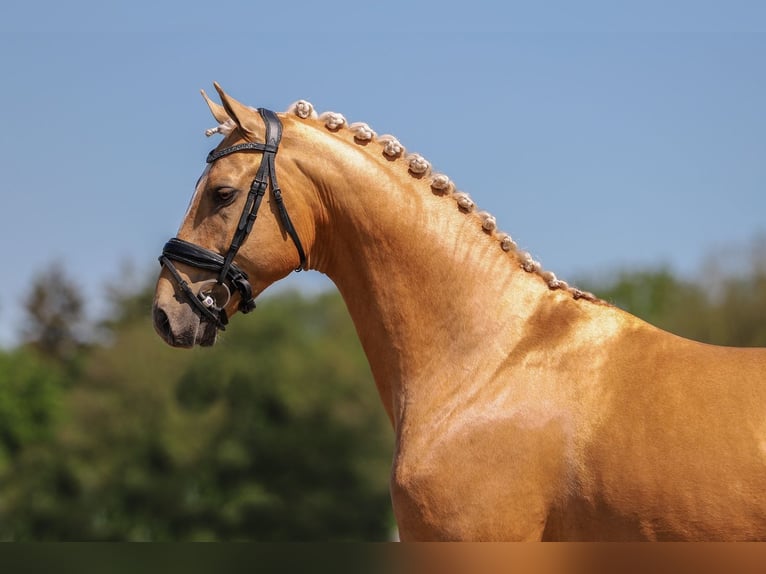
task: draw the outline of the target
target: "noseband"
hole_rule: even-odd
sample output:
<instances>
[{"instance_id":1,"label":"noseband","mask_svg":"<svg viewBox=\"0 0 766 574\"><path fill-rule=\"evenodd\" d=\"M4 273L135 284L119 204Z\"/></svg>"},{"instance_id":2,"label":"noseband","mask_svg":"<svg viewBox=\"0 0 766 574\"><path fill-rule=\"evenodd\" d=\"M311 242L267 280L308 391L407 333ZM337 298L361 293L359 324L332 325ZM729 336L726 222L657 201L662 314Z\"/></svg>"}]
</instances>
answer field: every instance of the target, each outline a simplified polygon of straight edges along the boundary
<instances>
[{"instance_id":1,"label":"noseband","mask_svg":"<svg viewBox=\"0 0 766 574\"><path fill-rule=\"evenodd\" d=\"M172 238L165 245L159 258L160 264L170 272L187 301L207 320L223 331L228 320L225 308L231 293L230 287L237 290L241 297L239 308L243 313L248 313L256 307L247 274L233 263L235 256L251 231L266 191L270 186L284 229L296 246L301 264L294 270L299 271L306 267L306 256L300 240L288 214L276 179L275 158L282 135L282 125L276 114L269 110L261 108L259 112L266 126L265 143L246 142L210 152L205 162L210 163L230 154L245 151L257 151L262 153L261 163L253 180L237 227L228 250L225 256L179 238ZM218 273L217 278L190 284L184 280L175 266L173 261Z\"/></svg>"}]
</instances>

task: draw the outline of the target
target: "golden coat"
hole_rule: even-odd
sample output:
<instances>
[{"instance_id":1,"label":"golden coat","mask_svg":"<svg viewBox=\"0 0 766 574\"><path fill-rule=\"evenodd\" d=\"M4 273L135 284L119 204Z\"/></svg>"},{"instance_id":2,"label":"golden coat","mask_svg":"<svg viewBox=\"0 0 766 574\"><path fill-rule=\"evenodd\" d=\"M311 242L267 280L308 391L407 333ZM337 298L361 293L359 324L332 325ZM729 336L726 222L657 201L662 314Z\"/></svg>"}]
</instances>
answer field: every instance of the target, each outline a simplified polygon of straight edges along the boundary
<instances>
[{"instance_id":1,"label":"golden coat","mask_svg":"<svg viewBox=\"0 0 766 574\"><path fill-rule=\"evenodd\" d=\"M285 132L276 163L280 185L312 268L329 275L343 295L368 358L397 442L390 483L394 508L402 540L745 540L766 539L766 350L715 347L680 338L568 286L543 271L463 195L420 156L409 155L392 137L377 138L338 115L319 118L303 101L282 117ZM250 153L239 153L217 160L202 177L178 237L224 253L258 162ZM295 247L282 230L270 198L236 262L249 273L256 294L297 266ZM154 310L156 330L173 345L213 344L215 333L177 295L166 270L158 280ZM224 106L208 102L226 137L222 146L264 137L259 114L228 96L217 86ZM218 210L212 198L220 187L235 188L239 196L232 205ZM212 274L179 265L193 282ZM235 296L226 310L233 315L238 300Z\"/></svg>"}]
</instances>

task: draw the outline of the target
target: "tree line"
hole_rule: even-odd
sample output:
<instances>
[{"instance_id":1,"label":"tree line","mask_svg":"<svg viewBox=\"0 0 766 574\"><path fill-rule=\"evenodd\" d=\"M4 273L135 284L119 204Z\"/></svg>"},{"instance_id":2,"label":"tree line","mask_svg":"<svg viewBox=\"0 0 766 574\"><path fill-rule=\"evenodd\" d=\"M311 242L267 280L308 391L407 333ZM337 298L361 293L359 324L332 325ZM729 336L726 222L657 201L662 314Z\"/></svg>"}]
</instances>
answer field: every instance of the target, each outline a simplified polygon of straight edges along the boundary
<instances>
[{"instance_id":1,"label":"tree line","mask_svg":"<svg viewBox=\"0 0 766 574\"><path fill-rule=\"evenodd\" d=\"M149 319L153 286L150 281L133 289L113 289L110 321L95 325L87 323L78 289L61 266L53 266L36 279L25 302L26 318L17 347L0 352L0 540L249 540L268 541L387 540L395 529L387 489L393 436L346 308L336 291L309 296L284 292L261 301L256 318L234 320L215 348L187 351L168 348L154 333ZM746 263L733 270L711 264L693 281L664 268L626 271L576 282L582 287L664 329L704 342L742 346L766 346L766 250L756 243Z\"/></svg>"},{"instance_id":2,"label":"tree line","mask_svg":"<svg viewBox=\"0 0 766 574\"><path fill-rule=\"evenodd\" d=\"M78 291L59 266L37 280L28 301L24 343L0 354L0 540L384 540L391 535L392 523L387 483L391 454L391 432L354 329L340 297L329 292L312 298L286 292L260 304L256 321L233 321L216 348L189 351L169 348L155 335L149 319L153 286L147 285L136 292L115 294L110 322L89 329L97 334L86 341Z\"/></svg>"}]
</instances>

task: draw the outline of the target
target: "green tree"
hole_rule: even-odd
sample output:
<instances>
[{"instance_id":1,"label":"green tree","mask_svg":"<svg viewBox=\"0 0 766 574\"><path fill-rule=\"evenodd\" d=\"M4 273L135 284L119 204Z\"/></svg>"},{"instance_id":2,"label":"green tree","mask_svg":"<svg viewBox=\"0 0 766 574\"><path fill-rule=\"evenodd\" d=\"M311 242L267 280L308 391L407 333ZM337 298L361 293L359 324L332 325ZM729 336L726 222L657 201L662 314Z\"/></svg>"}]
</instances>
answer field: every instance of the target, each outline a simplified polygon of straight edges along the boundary
<instances>
[{"instance_id":1,"label":"green tree","mask_svg":"<svg viewBox=\"0 0 766 574\"><path fill-rule=\"evenodd\" d=\"M167 348L153 332L147 313L130 320L128 312L115 328L109 346L90 348L78 383L67 390L62 402L67 414L47 448L26 450L13 464L13 480L0 488L0 535L7 539L56 540L305 540L386 539L392 526L387 481L391 456L392 436L349 316L337 293L309 299L291 293L263 300L254 316L236 318L215 349L189 351ZM135 297L146 301L146 291ZM130 309L137 301L125 301Z\"/></svg>"},{"instance_id":2,"label":"green tree","mask_svg":"<svg viewBox=\"0 0 766 574\"><path fill-rule=\"evenodd\" d=\"M756 241L750 250L743 250L747 256L737 259L720 255L711 259L697 279L682 279L666 268L654 270L634 270L619 273L609 280L586 280L581 283L602 298L659 327L679 335L707 343L736 346L766 346L766 240ZM727 270L719 261L738 263Z\"/></svg>"},{"instance_id":3,"label":"green tree","mask_svg":"<svg viewBox=\"0 0 766 574\"><path fill-rule=\"evenodd\" d=\"M719 292L711 297L711 316L706 322L710 323L707 330L710 334L709 341L713 343L737 346L757 346L766 347L766 272L762 269L756 269L752 274L741 276L725 278Z\"/></svg>"},{"instance_id":4,"label":"green tree","mask_svg":"<svg viewBox=\"0 0 766 574\"><path fill-rule=\"evenodd\" d=\"M85 325L84 303L79 289L67 275L62 265L54 262L49 269L39 274L34 280L24 304L26 315L25 325L22 332L23 339L45 356L63 362L71 360L82 346L82 330Z\"/></svg>"},{"instance_id":5,"label":"green tree","mask_svg":"<svg viewBox=\"0 0 766 574\"><path fill-rule=\"evenodd\" d=\"M54 366L42 363L26 350L21 349L10 352L0 351L0 473L7 468L7 464L25 449L33 445L42 443L51 439L60 410L59 402L63 385L63 376L59 369Z\"/></svg>"}]
</instances>

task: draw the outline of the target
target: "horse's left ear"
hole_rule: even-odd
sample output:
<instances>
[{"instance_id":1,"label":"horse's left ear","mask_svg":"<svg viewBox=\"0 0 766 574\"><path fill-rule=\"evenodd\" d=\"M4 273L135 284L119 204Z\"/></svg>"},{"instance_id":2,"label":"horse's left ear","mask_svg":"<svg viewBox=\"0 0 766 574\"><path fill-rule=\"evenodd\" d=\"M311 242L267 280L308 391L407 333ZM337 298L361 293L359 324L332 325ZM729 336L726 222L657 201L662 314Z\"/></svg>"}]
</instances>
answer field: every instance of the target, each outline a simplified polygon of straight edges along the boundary
<instances>
[{"instance_id":1,"label":"horse's left ear","mask_svg":"<svg viewBox=\"0 0 766 574\"><path fill-rule=\"evenodd\" d=\"M244 105L239 102L225 93L218 83L214 82L214 86L221 98L225 112L234 121L245 138L252 141L257 138L257 129L261 126L259 116L253 108Z\"/></svg>"},{"instance_id":2,"label":"horse's left ear","mask_svg":"<svg viewBox=\"0 0 766 574\"><path fill-rule=\"evenodd\" d=\"M200 91L208 106L212 114L219 124L223 124L230 120L229 116L225 110L224 107L216 103L209 98L204 90L200 90Z\"/></svg>"}]
</instances>

